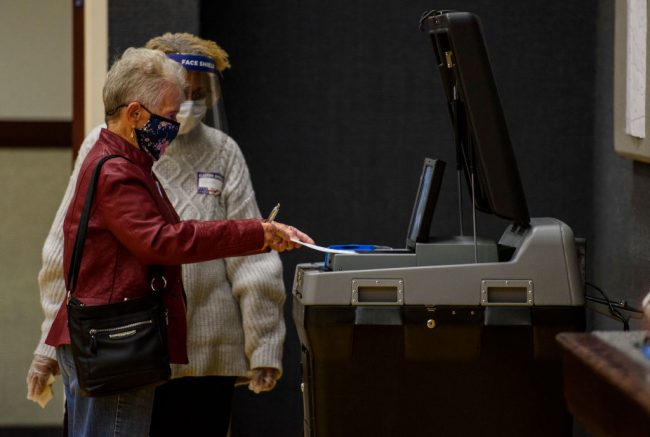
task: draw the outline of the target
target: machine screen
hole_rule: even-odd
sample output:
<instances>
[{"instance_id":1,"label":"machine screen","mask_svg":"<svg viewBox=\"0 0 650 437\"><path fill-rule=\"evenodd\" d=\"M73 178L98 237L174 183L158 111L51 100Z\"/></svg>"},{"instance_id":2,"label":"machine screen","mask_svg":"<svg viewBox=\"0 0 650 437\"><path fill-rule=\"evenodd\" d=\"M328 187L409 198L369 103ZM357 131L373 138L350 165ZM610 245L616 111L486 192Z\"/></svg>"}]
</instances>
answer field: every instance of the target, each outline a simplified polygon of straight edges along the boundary
<instances>
[{"instance_id":1,"label":"machine screen","mask_svg":"<svg viewBox=\"0 0 650 437\"><path fill-rule=\"evenodd\" d=\"M426 158L424 164L421 175L418 189L407 234L407 247L414 248L416 242L428 240L433 214L439 193L445 166L444 161Z\"/></svg>"}]
</instances>

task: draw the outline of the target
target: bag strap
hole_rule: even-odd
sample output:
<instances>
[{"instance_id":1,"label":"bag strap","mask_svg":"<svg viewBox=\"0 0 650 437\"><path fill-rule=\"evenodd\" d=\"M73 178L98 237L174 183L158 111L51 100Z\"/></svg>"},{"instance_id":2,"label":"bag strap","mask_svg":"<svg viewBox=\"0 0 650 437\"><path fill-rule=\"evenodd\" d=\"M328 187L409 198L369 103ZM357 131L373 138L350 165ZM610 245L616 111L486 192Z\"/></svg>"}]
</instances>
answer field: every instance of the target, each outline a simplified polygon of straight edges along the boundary
<instances>
[{"instance_id":1,"label":"bag strap","mask_svg":"<svg viewBox=\"0 0 650 437\"><path fill-rule=\"evenodd\" d=\"M94 193L100 173L101 168L106 161L115 158L120 157L132 162L129 158L118 154L111 154L103 157L99 160L93 172L86 196L82 213L78 227L74 245L67 277L68 291L68 299L74 291L77 281L83 253L87 230ZM152 266L152 270L156 276L160 276L163 283L161 289L166 288L166 281L163 272L162 266ZM155 276L151 284L153 291L159 291L155 285Z\"/></svg>"},{"instance_id":2,"label":"bag strap","mask_svg":"<svg viewBox=\"0 0 650 437\"><path fill-rule=\"evenodd\" d=\"M118 157L128 158L115 154L102 157L97 164L92 174L90 184L87 192L85 201L77 231L69 268L67 277L68 291L68 297L74 292L78 276L81 263L89 218L96 185L99 178L101 168L106 161Z\"/></svg>"}]
</instances>

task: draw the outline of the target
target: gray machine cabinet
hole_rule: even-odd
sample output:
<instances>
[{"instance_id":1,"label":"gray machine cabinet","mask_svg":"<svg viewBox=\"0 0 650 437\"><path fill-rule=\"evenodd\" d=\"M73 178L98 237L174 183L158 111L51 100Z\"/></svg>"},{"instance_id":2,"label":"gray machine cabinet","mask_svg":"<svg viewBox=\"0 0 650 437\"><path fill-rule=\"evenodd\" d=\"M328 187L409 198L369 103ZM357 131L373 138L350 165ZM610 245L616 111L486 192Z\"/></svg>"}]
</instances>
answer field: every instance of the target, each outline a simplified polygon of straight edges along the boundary
<instances>
[{"instance_id":1,"label":"gray machine cabinet","mask_svg":"<svg viewBox=\"0 0 650 437\"><path fill-rule=\"evenodd\" d=\"M497 244L482 241L478 264L474 260L474 249L455 248L453 239L417 245L415 253L334 255L328 270L323 263L298 264L293 285L293 315L301 344L306 436L556 435L571 435L571 420L562 397L560 350L553 339L558 332L584 330L583 283L572 229L557 219L536 217L527 228L508 227ZM444 255L447 251L452 259L466 259L465 263L450 265ZM458 240L455 244L467 247L466 241Z\"/></svg>"},{"instance_id":2,"label":"gray machine cabinet","mask_svg":"<svg viewBox=\"0 0 650 437\"><path fill-rule=\"evenodd\" d=\"M403 305L482 305L501 304L550 306L555 305L580 306L584 304L582 278L579 270L573 232L566 224L554 218L532 218L530 228L518 230L510 226L501 237L499 245L514 248L511 260L499 262L495 255L492 262L485 262L447 265L414 265L419 251L426 250L427 244L418 244L415 254L380 254L334 255L334 259L344 257L346 270L324 271L322 263L298 265L295 272L293 293L303 305L350 305L363 303L351 301L354 281L383 280L391 279L403 282ZM502 295L498 302L490 301L496 288L507 295L507 289L512 288L512 302ZM526 302L521 302L521 289L525 281L527 296ZM373 257L382 268L367 268L373 264ZM395 267L389 267L391 259Z\"/></svg>"}]
</instances>

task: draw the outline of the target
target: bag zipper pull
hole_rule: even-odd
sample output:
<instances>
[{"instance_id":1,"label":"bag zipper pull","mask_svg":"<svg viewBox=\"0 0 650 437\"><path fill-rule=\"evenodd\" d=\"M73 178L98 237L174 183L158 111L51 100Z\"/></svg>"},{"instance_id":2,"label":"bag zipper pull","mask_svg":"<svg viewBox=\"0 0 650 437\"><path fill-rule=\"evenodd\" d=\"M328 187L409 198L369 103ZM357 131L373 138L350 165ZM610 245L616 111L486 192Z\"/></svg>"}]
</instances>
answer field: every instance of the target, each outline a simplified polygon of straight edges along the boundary
<instances>
[{"instance_id":1,"label":"bag zipper pull","mask_svg":"<svg viewBox=\"0 0 650 437\"><path fill-rule=\"evenodd\" d=\"M90 335L91 345L91 352L94 354L96 354L96 336L97 330L95 329L90 329L89 331Z\"/></svg>"}]
</instances>

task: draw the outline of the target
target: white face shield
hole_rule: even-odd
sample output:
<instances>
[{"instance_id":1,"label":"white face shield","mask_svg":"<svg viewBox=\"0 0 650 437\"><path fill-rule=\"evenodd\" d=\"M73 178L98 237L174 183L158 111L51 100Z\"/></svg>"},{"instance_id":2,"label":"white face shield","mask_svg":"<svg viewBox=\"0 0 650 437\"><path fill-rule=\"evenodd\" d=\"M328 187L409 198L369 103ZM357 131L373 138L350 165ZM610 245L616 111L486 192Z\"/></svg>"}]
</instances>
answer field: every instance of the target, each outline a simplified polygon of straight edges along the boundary
<instances>
[{"instance_id":1,"label":"white face shield","mask_svg":"<svg viewBox=\"0 0 650 437\"><path fill-rule=\"evenodd\" d=\"M227 124L223 99L221 92L218 72L213 59L207 56L192 54L168 54L168 57L181 64L187 71L188 88L186 92L186 100L181 105L180 111L177 115L177 120L181 125L179 134L184 134L190 131L202 121L208 125L227 133Z\"/></svg>"}]
</instances>

